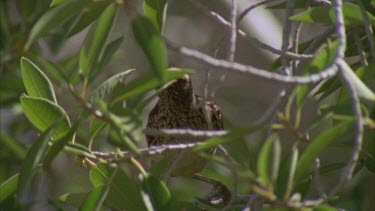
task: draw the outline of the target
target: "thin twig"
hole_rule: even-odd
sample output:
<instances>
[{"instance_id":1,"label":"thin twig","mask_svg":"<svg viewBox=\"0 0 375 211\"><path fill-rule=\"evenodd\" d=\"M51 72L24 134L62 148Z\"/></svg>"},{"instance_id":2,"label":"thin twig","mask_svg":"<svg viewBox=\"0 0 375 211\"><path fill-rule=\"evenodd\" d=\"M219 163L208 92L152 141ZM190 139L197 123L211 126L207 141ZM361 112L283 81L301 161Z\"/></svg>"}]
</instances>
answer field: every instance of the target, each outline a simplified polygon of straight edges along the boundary
<instances>
[{"instance_id":1,"label":"thin twig","mask_svg":"<svg viewBox=\"0 0 375 211\"><path fill-rule=\"evenodd\" d=\"M244 39L248 40L252 42L259 47L264 49L274 54L278 55L282 55L282 51L266 44L260 41L256 38L248 35L242 35ZM286 51L284 56L291 59L300 60L308 60L313 58L315 56L311 54L298 54L291 52L288 51L287 53Z\"/></svg>"},{"instance_id":2,"label":"thin twig","mask_svg":"<svg viewBox=\"0 0 375 211\"><path fill-rule=\"evenodd\" d=\"M272 1L276 1L274 0L265 0L257 2L256 2L252 4L239 14L238 18L237 19L237 23L238 23L252 10L260 6L268 3Z\"/></svg>"},{"instance_id":3,"label":"thin twig","mask_svg":"<svg viewBox=\"0 0 375 211\"><path fill-rule=\"evenodd\" d=\"M293 40L292 52L298 54L298 48L300 36L301 31L303 24L302 22L298 23L298 24L294 33ZM294 75L296 74L297 66L297 60L293 60L292 63L292 74Z\"/></svg>"},{"instance_id":4,"label":"thin twig","mask_svg":"<svg viewBox=\"0 0 375 211\"><path fill-rule=\"evenodd\" d=\"M202 130L182 129L161 129L147 128L143 130L144 134L152 136L174 137L190 137L199 139L206 138L221 136L228 134L228 131L222 130L215 131L207 130Z\"/></svg>"},{"instance_id":5,"label":"thin twig","mask_svg":"<svg viewBox=\"0 0 375 211\"><path fill-rule=\"evenodd\" d=\"M106 152L108 153L97 151L93 151L90 153L96 156L96 159L102 159L107 161L108 162L119 162L123 160L128 160L132 157L151 157L167 153L173 151L180 151L189 149L193 148L202 144L201 142L185 142L187 143L171 144L154 146L147 148L143 148L139 149L139 153L137 154L134 153L130 151L121 151L121 153L115 152Z\"/></svg>"},{"instance_id":6,"label":"thin twig","mask_svg":"<svg viewBox=\"0 0 375 211\"><path fill-rule=\"evenodd\" d=\"M229 28L231 27L231 23L227 21L220 15L215 12L211 11L207 7L203 5L198 1L194 1L190 0L193 4L205 14L216 21L220 24ZM239 29L238 28L237 32L241 37L247 40L252 42L259 47L269 51L274 54L278 55L282 55L282 51L273 47L262 42L256 38L248 35L243 31ZM295 54L291 52L287 52L285 56L292 59L304 60L313 58L313 55L303 54ZM255 3L246 8L250 10L246 11L243 11L239 16L243 15L244 16L245 15L253 9L263 4L261 0L261 2ZM242 20L242 18L237 19L238 23ZM272 0L267 0L263 2L268 2Z\"/></svg>"},{"instance_id":7,"label":"thin twig","mask_svg":"<svg viewBox=\"0 0 375 211\"><path fill-rule=\"evenodd\" d=\"M347 165L341 174L339 183L331 190L330 196L334 195L338 191L349 181L351 180L353 175L355 166L358 160L362 145L363 131L363 123L364 121L362 116L358 94L351 79L347 74L344 69L347 64L342 60L339 65L340 75L343 81L346 86L351 97L353 110L355 117L355 133L354 144L350 158Z\"/></svg>"},{"instance_id":8,"label":"thin twig","mask_svg":"<svg viewBox=\"0 0 375 211\"><path fill-rule=\"evenodd\" d=\"M309 84L318 82L329 79L337 74L337 68L336 63L338 59L340 54L336 54L335 58L331 64L326 68L320 72L312 74L308 76L286 76L276 73L270 72L266 70L253 67L248 65L244 65L236 62L230 62L223 60L214 58L206 54L184 47L178 47L171 43L169 40L165 39L165 42L169 48L184 55L188 57L209 65L213 67L225 69L230 70L241 73L249 74L257 77L282 83L297 84ZM338 49L342 48L339 44Z\"/></svg>"},{"instance_id":9,"label":"thin twig","mask_svg":"<svg viewBox=\"0 0 375 211\"><path fill-rule=\"evenodd\" d=\"M281 46L282 53L281 58L282 64L282 68L283 72L287 75L291 75L290 71L288 71L289 69L289 59L285 56L288 51L289 47L291 30L291 22L289 19L289 17L293 15L294 11L294 0L288 0L286 6L286 12L285 16L283 29L282 36L282 48Z\"/></svg>"},{"instance_id":10,"label":"thin twig","mask_svg":"<svg viewBox=\"0 0 375 211\"><path fill-rule=\"evenodd\" d=\"M236 48L237 34L237 20L236 22L237 16L237 0L232 0L231 13L231 29L230 34L229 49L227 57L227 60L231 62L234 61Z\"/></svg>"},{"instance_id":11,"label":"thin twig","mask_svg":"<svg viewBox=\"0 0 375 211\"><path fill-rule=\"evenodd\" d=\"M304 52L304 54L310 54L314 52L320 47L322 43L326 41L327 36L328 36L335 32L335 27L329 27L328 29L323 32L317 37L314 40Z\"/></svg>"},{"instance_id":12,"label":"thin twig","mask_svg":"<svg viewBox=\"0 0 375 211\"><path fill-rule=\"evenodd\" d=\"M286 90L285 89L281 89L278 93L273 101L268 107L267 109L260 118L253 122L252 127L260 125L263 125L267 120L272 119L276 116L276 110L279 106L282 99L283 98L284 98L286 94Z\"/></svg>"}]
</instances>

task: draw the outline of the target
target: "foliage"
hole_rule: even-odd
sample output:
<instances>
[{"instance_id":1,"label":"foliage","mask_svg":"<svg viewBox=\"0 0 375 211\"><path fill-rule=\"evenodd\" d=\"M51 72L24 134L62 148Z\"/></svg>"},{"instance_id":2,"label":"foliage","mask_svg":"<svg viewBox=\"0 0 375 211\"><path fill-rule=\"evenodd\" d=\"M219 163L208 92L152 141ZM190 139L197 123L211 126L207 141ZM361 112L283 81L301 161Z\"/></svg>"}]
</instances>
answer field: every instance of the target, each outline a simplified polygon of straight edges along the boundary
<instances>
[{"instance_id":1,"label":"foliage","mask_svg":"<svg viewBox=\"0 0 375 211\"><path fill-rule=\"evenodd\" d=\"M159 91L165 85L177 79L190 71L181 67L181 71L169 71L167 48L162 34L167 16L167 0L143 0L143 16L129 1L53 0L19 0L15 1L1 1L1 56L0 101L1 115L10 112L12 118L0 120L5 124L0 134L0 210L26 209L41 203L60 209L100 210L106 208L117 210L215 210L223 208L223 204L210 204L209 200L195 199L200 191L191 178L179 178L185 184L179 188L167 183L159 174L168 163L165 159L146 170L143 161L153 155L142 147L144 118L143 113L145 108L157 95L148 93L153 90ZM343 79L338 75L319 83L290 85L285 102L275 114L276 119L251 127L233 127L228 121L225 135L212 138L190 149L211 162L201 174L219 181L234 191L239 200L233 200L228 206L230 210L242 210L254 194L264 199L263 210L278 209L307 208L315 210L333 210L337 208L359 210L365 208L370 199L365 194L367 178L374 180L375 164L375 116L374 101L375 57L368 32L366 26L374 31L374 0L343 4L344 18L347 36L345 57L352 62L341 69L351 81L359 97L363 122L363 142L353 176L343 188L331 183L323 183L324 177L328 180L340 177L348 164L359 132L355 130L357 117L353 112L353 99ZM112 39L114 25L128 23L139 47L150 65L150 71L134 78L133 74L139 70L116 71L115 75L109 76L107 67L130 34L123 34ZM322 71L333 61L339 44L337 34L333 33L323 38L312 59L302 61L298 67L301 74L306 76ZM288 18L291 22L335 26L335 14L332 5L314 5ZM69 177L79 177L78 182L89 181L89 185L71 188L75 183L69 179L61 182L59 191L48 191L44 202L39 202L35 199L37 178L52 172L56 174L65 174ZM79 50L62 61L50 61L43 56L44 47L53 55L60 53L65 42L86 30L87 32ZM319 104L316 118L302 127L301 121L304 117L304 105L312 100ZM52 170L67 167L58 159L62 154L75 157L76 165L74 169L85 169L90 172L79 175L78 170L69 172ZM219 144L228 150L228 155L220 153L209 157L204 151ZM256 133L263 134L256 136L260 144L248 146L245 142L247 136ZM316 41L316 36L306 42L299 44L298 49L301 53ZM323 155L338 150L341 157L333 159ZM285 9L287 4L283 3L266 8L270 10ZM271 65L273 70L282 66L282 56ZM297 0L294 7L304 9L307 1ZM15 16L10 8L15 7L19 15L19 21L14 21ZM130 22L118 21L125 13ZM308 204L310 198L322 199L316 203ZM232 173L233 178L222 172L222 167ZM329 193L338 186L340 191ZM42 40L48 47L41 45Z\"/></svg>"}]
</instances>

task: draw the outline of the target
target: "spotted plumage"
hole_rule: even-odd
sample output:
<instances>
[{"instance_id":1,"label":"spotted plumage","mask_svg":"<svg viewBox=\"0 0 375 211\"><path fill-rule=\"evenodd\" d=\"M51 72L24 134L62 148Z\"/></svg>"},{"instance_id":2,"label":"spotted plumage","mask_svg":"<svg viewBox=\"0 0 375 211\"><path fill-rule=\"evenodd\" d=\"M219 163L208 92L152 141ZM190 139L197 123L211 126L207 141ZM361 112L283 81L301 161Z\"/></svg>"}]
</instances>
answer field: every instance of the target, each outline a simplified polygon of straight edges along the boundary
<instances>
[{"instance_id":1,"label":"spotted plumage","mask_svg":"<svg viewBox=\"0 0 375 211\"><path fill-rule=\"evenodd\" d=\"M191 79L188 75L185 75L159 93L159 100L150 113L148 119L147 128L189 129L200 130L223 130L223 124L222 115L219 107L212 101L206 101L203 98L193 94ZM172 175L191 175L198 172L203 169L205 163L203 159L194 153L190 153L183 158L180 164L177 165L176 169L172 171ZM153 136L147 135L146 139L149 146L155 146L163 144L187 142L199 141L203 140L193 139L190 137L173 137ZM209 118L205 117L204 108L206 110ZM210 124L208 124L206 119L210 119Z\"/></svg>"}]
</instances>

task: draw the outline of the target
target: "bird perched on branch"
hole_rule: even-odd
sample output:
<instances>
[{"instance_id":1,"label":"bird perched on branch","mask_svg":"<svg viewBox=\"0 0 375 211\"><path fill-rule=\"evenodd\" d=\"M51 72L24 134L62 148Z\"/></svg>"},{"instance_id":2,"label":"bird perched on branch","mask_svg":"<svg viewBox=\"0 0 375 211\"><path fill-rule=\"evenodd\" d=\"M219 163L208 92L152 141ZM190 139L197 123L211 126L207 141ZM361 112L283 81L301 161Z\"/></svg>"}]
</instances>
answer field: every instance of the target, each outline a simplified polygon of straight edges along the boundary
<instances>
[{"instance_id":1,"label":"bird perched on branch","mask_svg":"<svg viewBox=\"0 0 375 211\"><path fill-rule=\"evenodd\" d=\"M150 113L148 119L147 128L164 129L183 129L206 130L223 130L223 121L220 109L213 101L207 101L203 98L198 96L193 93L191 78L186 73L184 76L168 86L159 93L159 100ZM186 152L171 170L171 176L191 176L203 169L206 163L204 159L194 152ZM171 144L198 141L204 141L193 137L176 137L154 136L147 135L146 138L149 147L165 144ZM213 153L213 149L209 151ZM178 156L177 152L174 156Z\"/></svg>"}]
</instances>

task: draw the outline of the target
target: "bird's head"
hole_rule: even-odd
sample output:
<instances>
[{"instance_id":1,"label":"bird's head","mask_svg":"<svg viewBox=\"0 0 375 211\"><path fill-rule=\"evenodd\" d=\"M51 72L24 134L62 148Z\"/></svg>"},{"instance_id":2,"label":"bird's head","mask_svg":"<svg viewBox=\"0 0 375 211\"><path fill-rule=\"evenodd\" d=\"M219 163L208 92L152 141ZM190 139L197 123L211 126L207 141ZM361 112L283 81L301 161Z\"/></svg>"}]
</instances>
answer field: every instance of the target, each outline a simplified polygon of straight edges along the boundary
<instances>
[{"instance_id":1,"label":"bird's head","mask_svg":"<svg viewBox=\"0 0 375 211\"><path fill-rule=\"evenodd\" d=\"M184 74L182 77L173 82L168 85L160 92L159 97L159 98L163 100L174 101L175 103L179 103L179 102L183 103L192 100L193 92L192 88L192 84L190 76L188 74Z\"/></svg>"}]
</instances>

